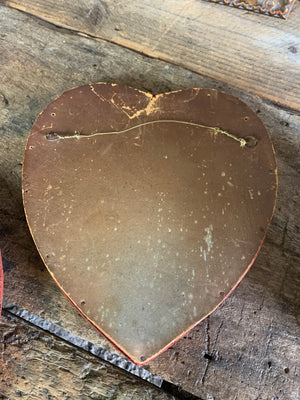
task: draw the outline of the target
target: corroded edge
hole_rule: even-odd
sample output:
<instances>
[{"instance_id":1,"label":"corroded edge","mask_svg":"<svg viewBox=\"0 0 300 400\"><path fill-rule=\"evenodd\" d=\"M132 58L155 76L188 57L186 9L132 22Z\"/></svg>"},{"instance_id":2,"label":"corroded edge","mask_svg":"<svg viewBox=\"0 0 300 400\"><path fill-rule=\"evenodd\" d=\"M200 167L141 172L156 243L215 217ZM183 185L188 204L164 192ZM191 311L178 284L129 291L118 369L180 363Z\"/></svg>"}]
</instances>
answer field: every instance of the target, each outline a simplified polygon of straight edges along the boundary
<instances>
[{"instance_id":1,"label":"corroded edge","mask_svg":"<svg viewBox=\"0 0 300 400\"><path fill-rule=\"evenodd\" d=\"M274 0L270 1L271 5L268 8L268 0L263 0L260 2L257 0L254 2L247 0L243 1L235 0L206 0L213 3L218 3L223 5L227 5L233 7L247 10L248 11L252 11L257 12L271 16L278 17L285 19L287 19L295 1L296 0Z\"/></svg>"}]
</instances>

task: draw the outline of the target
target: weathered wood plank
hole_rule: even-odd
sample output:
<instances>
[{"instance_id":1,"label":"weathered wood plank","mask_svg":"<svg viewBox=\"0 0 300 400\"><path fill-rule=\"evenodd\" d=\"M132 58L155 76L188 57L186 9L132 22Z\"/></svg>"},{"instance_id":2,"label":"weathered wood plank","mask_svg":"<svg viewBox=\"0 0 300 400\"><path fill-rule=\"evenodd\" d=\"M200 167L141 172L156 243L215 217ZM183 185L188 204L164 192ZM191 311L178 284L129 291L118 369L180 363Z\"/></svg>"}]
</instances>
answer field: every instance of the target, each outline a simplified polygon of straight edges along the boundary
<instances>
[{"instance_id":1,"label":"weathered wood plank","mask_svg":"<svg viewBox=\"0 0 300 400\"><path fill-rule=\"evenodd\" d=\"M2 28L0 43L1 104L0 111L0 246L3 250L5 273L5 298L101 346L110 346L76 312L56 287L41 262L28 232L22 208L20 179L22 158L28 131L38 113L56 96L70 87L95 81L113 81L155 92L159 92L197 86L221 88L242 99L257 111L270 131L277 152L279 172L279 186L278 205L265 246L251 271L231 296L209 319L209 328L203 323L149 365L151 370L161 376L204 398L249 400L253 398L262 399L297 399L299 352L298 334L299 300L299 198L299 137L300 119L297 114L277 108L260 99L230 88L210 79L158 60L153 60L120 47L100 40L82 37L40 22L21 13L0 6L0 24Z\"/></svg>"},{"instance_id":2,"label":"weathered wood plank","mask_svg":"<svg viewBox=\"0 0 300 400\"><path fill-rule=\"evenodd\" d=\"M285 106L300 110L300 64L299 60L300 46L300 4L296 4L287 22L264 16L201 1L191 0L183 2L171 0L162 2L158 0L138 0L127 2L96 0L74 2L70 0L62 2L37 0L1 0L4 4L37 16L56 25L104 39L155 58L161 59L247 91Z\"/></svg>"},{"instance_id":3,"label":"weathered wood plank","mask_svg":"<svg viewBox=\"0 0 300 400\"><path fill-rule=\"evenodd\" d=\"M267 243L255 265L245 280L216 312L163 354L151 363L151 368L156 371L165 370L164 377L173 381L176 375L176 383L205 398L224 399L289 399L296 400L299 396L299 337L300 331L297 319L299 315L299 306L289 302L292 290L296 292L297 288L293 282L294 278L299 283L296 272L299 267L299 258L288 257L280 258L281 251ZM286 262L285 268L281 267Z\"/></svg>"},{"instance_id":4,"label":"weathered wood plank","mask_svg":"<svg viewBox=\"0 0 300 400\"><path fill-rule=\"evenodd\" d=\"M42 330L36 328L5 311L0 322L0 398L15 399L21 397L25 399L109 399L113 400L130 399L161 399L174 399L172 395L167 395L163 391L128 373L123 372L119 369L78 348L56 338Z\"/></svg>"}]
</instances>

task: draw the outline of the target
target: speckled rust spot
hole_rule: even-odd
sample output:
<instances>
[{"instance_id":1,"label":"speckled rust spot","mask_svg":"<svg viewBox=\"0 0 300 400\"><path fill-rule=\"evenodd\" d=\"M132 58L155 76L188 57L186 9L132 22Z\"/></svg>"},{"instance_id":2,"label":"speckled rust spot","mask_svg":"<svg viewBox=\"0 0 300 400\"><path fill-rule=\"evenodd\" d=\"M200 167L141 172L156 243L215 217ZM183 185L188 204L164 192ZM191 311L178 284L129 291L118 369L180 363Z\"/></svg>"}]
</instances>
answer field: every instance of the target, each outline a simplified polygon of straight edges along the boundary
<instances>
[{"instance_id":1,"label":"speckled rust spot","mask_svg":"<svg viewBox=\"0 0 300 400\"><path fill-rule=\"evenodd\" d=\"M267 131L255 113L239 100L220 91L204 89L191 89L154 96L131 88L108 84L93 84L69 90L55 100L40 114L31 131L26 148L23 171L23 197L28 223L37 247L51 275L71 301L88 320L132 360L138 364L144 364L157 355L216 308L241 280L253 262L264 240L274 209L277 186L277 177L274 153ZM246 139L245 146L233 138ZM217 127L219 131L204 127Z\"/></svg>"}]
</instances>

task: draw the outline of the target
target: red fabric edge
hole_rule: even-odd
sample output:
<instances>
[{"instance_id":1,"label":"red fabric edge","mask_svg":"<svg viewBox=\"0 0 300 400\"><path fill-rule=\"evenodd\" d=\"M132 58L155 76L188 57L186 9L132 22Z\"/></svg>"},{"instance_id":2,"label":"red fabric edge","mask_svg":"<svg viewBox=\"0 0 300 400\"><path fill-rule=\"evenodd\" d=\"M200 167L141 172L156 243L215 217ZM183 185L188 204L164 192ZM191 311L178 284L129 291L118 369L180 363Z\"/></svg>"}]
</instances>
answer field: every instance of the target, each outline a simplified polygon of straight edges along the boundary
<instances>
[{"instance_id":1,"label":"red fabric edge","mask_svg":"<svg viewBox=\"0 0 300 400\"><path fill-rule=\"evenodd\" d=\"M2 306L3 292L3 285L4 281L3 272L3 266L2 262L1 249L0 250L0 317L1 315Z\"/></svg>"}]
</instances>

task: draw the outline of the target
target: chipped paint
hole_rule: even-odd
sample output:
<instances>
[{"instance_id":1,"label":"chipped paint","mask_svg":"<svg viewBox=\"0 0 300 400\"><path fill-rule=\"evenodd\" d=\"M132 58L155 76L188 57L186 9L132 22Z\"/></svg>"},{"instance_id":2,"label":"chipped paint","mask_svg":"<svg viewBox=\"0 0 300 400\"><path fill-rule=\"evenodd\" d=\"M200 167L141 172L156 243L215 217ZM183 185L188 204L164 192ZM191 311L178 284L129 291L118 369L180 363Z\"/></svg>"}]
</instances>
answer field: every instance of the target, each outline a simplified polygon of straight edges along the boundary
<instances>
[{"instance_id":1,"label":"chipped paint","mask_svg":"<svg viewBox=\"0 0 300 400\"><path fill-rule=\"evenodd\" d=\"M252 189L250 189L248 190L250 199L253 200L254 198L254 190Z\"/></svg>"}]
</instances>

